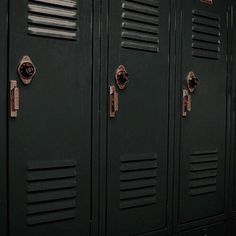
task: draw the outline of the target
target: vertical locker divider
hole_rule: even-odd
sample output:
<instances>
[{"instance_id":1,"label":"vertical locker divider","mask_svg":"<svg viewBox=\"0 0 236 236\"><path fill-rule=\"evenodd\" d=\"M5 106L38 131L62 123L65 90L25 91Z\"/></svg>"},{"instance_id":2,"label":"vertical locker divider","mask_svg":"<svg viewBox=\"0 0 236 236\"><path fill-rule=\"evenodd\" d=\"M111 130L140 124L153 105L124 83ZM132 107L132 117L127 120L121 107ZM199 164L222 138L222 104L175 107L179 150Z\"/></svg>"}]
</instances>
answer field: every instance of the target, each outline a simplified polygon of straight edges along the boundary
<instances>
[{"instance_id":1,"label":"vertical locker divider","mask_svg":"<svg viewBox=\"0 0 236 236\"><path fill-rule=\"evenodd\" d=\"M100 96L101 72L100 68L101 66L101 30L100 26L101 22L100 23L101 17L101 0L96 0L98 1L93 1L93 24L92 28L93 32L93 39L92 44L93 50L92 54L93 56L92 65L93 69L92 82L92 133L92 161L91 172L92 176L91 181L92 179L91 186L91 218L91 228L90 235L93 236L99 235L99 208L100 210L99 203L99 195L100 191L99 186L100 186L99 182L100 172L99 166L100 160L100 156L99 149L100 141L99 137L100 133L100 129L99 125L100 119L100 112L99 114L100 106Z\"/></svg>"}]
</instances>

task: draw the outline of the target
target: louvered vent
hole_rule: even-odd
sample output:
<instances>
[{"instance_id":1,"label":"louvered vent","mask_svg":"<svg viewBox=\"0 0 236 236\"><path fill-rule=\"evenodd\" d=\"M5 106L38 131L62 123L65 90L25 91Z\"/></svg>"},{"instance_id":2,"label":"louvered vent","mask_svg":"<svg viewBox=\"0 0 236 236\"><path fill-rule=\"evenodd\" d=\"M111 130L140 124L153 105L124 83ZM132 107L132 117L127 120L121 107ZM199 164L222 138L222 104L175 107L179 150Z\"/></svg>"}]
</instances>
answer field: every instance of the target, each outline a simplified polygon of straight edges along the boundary
<instances>
[{"instance_id":1,"label":"louvered vent","mask_svg":"<svg viewBox=\"0 0 236 236\"><path fill-rule=\"evenodd\" d=\"M193 196L212 193L217 191L216 190L217 176L218 158L217 154L218 154L217 150L213 150L215 151L199 152L193 152L190 158L190 181L189 185L190 189L190 195Z\"/></svg>"},{"instance_id":2,"label":"louvered vent","mask_svg":"<svg viewBox=\"0 0 236 236\"><path fill-rule=\"evenodd\" d=\"M208 12L196 10L193 10L193 16L192 21L193 25L192 28L192 56L195 57L206 59L216 60L220 59L220 52L221 48L220 47L221 43L220 36L220 20L219 16L216 15Z\"/></svg>"},{"instance_id":3,"label":"louvered vent","mask_svg":"<svg viewBox=\"0 0 236 236\"><path fill-rule=\"evenodd\" d=\"M27 221L28 225L35 225L59 221L71 219L76 217L76 175L77 177L76 168L76 162L72 161L59 161L55 162L48 162L28 163L28 174L27 179L28 183L27 188Z\"/></svg>"},{"instance_id":4,"label":"louvered vent","mask_svg":"<svg viewBox=\"0 0 236 236\"><path fill-rule=\"evenodd\" d=\"M77 20L78 15L77 10L77 0L29 0L28 9L28 30L29 34L34 35L73 40L77 39Z\"/></svg>"},{"instance_id":5,"label":"louvered vent","mask_svg":"<svg viewBox=\"0 0 236 236\"><path fill-rule=\"evenodd\" d=\"M124 0L122 5L123 9L122 18L123 19L122 24L122 47L127 48L141 50L151 52L159 52L159 2L156 0Z\"/></svg>"},{"instance_id":6,"label":"louvered vent","mask_svg":"<svg viewBox=\"0 0 236 236\"><path fill-rule=\"evenodd\" d=\"M120 208L122 209L133 208L153 204L156 202L156 197L157 192L156 188L157 184L157 155L153 153L148 154L142 154L138 155L134 154L127 154L121 157L120 174Z\"/></svg>"}]
</instances>

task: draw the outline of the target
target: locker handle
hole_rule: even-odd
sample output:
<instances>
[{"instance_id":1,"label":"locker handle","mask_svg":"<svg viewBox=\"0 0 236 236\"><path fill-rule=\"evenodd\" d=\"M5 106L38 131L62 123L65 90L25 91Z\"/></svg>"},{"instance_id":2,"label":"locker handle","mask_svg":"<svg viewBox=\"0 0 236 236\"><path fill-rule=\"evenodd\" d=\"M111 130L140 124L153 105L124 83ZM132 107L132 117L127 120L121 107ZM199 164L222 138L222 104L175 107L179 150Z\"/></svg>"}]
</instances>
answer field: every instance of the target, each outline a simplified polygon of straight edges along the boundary
<instances>
[{"instance_id":1,"label":"locker handle","mask_svg":"<svg viewBox=\"0 0 236 236\"><path fill-rule=\"evenodd\" d=\"M191 110L191 96L188 91L187 89L183 89L182 100L182 115L183 117L187 117L189 111L190 112Z\"/></svg>"},{"instance_id":2,"label":"locker handle","mask_svg":"<svg viewBox=\"0 0 236 236\"><path fill-rule=\"evenodd\" d=\"M118 94L116 91L116 90L115 86L110 86L109 89L109 104L110 102L109 107L109 117L114 118L116 115L119 109L119 104L118 106L119 101Z\"/></svg>"},{"instance_id":3,"label":"locker handle","mask_svg":"<svg viewBox=\"0 0 236 236\"><path fill-rule=\"evenodd\" d=\"M13 80L10 80L10 115L12 118L17 117L19 108L19 88L17 86L17 81Z\"/></svg>"}]
</instances>

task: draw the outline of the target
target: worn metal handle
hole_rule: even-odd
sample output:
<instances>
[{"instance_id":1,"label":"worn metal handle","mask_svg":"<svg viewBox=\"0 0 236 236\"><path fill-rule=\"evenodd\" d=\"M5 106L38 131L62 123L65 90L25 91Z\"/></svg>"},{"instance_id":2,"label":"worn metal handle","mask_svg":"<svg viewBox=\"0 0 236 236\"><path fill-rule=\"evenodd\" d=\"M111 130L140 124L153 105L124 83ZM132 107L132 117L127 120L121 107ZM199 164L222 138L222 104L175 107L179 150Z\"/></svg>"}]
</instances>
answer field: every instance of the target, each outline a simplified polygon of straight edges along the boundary
<instances>
[{"instance_id":1,"label":"worn metal handle","mask_svg":"<svg viewBox=\"0 0 236 236\"><path fill-rule=\"evenodd\" d=\"M110 102L109 107L109 117L114 118L116 115L119 109L119 103L118 92L117 94L115 86L110 86L109 89L109 104Z\"/></svg>"},{"instance_id":2,"label":"worn metal handle","mask_svg":"<svg viewBox=\"0 0 236 236\"><path fill-rule=\"evenodd\" d=\"M191 96L188 91L187 89L183 89L182 102L182 115L183 117L187 117L189 111L190 112L191 110Z\"/></svg>"},{"instance_id":3,"label":"worn metal handle","mask_svg":"<svg viewBox=\"0 0 236 236\"><path fill-rule=\"evenodd\" d=\"M13 80L10 80L10 116L14 118L17 117L19 108L20 108L19 103L19 88L17 86L17 81Z\"/></svg>"}]
</instances>

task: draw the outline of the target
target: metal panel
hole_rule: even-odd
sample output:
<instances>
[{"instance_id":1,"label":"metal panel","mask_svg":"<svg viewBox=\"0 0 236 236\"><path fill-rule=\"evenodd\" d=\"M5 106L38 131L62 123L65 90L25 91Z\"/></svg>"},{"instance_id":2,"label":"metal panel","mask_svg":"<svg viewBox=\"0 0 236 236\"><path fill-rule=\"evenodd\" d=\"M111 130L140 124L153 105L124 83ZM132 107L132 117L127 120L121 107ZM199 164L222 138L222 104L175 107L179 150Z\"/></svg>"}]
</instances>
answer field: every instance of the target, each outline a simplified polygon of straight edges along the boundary
<instances>
[{"instance_id":1,"label":"metal panel","mask_svg":"<svg viewBox=\"0 0 236 236\"><path fill-rule=\"evenodd\" d=\"M147 0L124 0L114 1L110 0L109 32L108 83L113 86L116 82L115 77L116 69L125 67L129 81L123 89L116 88L119 95L119 110L114 117L109 119L108 125L107 188L107 235L121 235L128 236L141 234L166 228L167 209L168 169L168 114L169 106L168 102L169 88L169 20L170 8L169 1Z\"/></svg>"},{"instance_id":2,"label":"metal panel","mask_svg":"<svg viewBox=\"0 0 236 236\"><path fill-rule=\"evenodd\" d=\"M9 118L9 218L10 236L23 235L47 236L52 235L62 236L67 234L71 236L80 233L85 236L90 235L91 169L91 120L92 56L92 1L79 1L69 0L35 0L25 1L10 1L9 9L11 13L9 21L10 30L9 35L9 80L14 80L18 82L20 93L20 107L17 118ZM26 55L32 60L36 72L31 82L26 85L22 83L17 71L20 60ZM45 37L39 37L28 34L27 27L33 27L39 29L73 33L73 36L65 37L65 33L56 35L40 35ZM78 39L78 12L78 6L81 11L79 22L80 35L79 40L73 41L66 39Z\"/></svg>"},{"instance_id":3,"label":"metal panel","mask_svg":"<svg viewBox=\"0 0 236 236\"><path fill-rule=\"evenodd\" d=\"M183 18L182 51L182 72L180 81L182 89L187 89L187 75L192 70L200 82L197 88L194 92L190 91L191 101L191 108L186 117L182 117L181 121L180 148L180 163L179 214L178 223L181 224L202 220L221 215L225 213L225 187L226 139L226 133L227 77L227 60L226 56L227 50L227 4L222 1L215 1L211 6L198 1L183 1Z\"/></svg>"}]
</instances>

